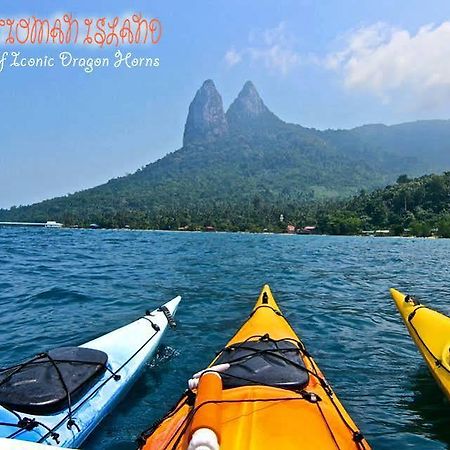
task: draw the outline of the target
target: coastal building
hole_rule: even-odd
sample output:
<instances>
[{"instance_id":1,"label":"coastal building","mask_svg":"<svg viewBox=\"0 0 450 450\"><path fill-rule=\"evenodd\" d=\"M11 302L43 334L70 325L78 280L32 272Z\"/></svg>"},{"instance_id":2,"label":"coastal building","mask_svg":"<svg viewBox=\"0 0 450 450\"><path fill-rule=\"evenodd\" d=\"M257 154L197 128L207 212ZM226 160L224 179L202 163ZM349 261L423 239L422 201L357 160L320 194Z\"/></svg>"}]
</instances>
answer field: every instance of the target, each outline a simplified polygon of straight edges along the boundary
<instances>
[{"instance_id":1,"label":"coastal building","mask_svg":"<svg viewBox=\"0 0 450 450\"><path fill-rule=\"evenodd\" d=\"M317 227L315 226L307 226L297 229L297 234L315 234L317 231Z\"/></svg>"},{"instance_id":2,"label":"coastal building","mask_svg":"<svg viewBox=\"0 0 450 450\"><path fill-rule=\"evenodd\" d=\"M295 226L290 224L288 225L287 225L286 229L286 233L291 234L295 234L296 230Z\"/></svg>"},{"instance_id":3,"label":"coastal building","mask_svg":"<svg viewBox=\"0 0 450 450\"><path fill-rule=\"evenodd\" d=\"M376 229L374 235L377 236L386 236L390 234L390 230L388 229L378 229L377 231Z\"/></svg>"}]
</instances>

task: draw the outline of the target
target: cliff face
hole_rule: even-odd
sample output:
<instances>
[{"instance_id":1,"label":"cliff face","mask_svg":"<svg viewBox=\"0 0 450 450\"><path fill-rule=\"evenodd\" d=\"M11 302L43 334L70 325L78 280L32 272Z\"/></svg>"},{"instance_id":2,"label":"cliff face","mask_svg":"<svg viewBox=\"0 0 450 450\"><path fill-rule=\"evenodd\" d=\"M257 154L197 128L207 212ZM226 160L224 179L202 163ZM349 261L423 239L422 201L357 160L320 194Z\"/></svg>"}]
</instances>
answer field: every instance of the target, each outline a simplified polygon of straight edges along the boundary
<instances>
[{"instance_id":1,"label":"cliff face","mask_svg":"<svg viewBox=\"0 0 450 450\"><path fill-rule=\"evenodd\" d=\"M226 114L227 121L230 128L237 129L248 126L265 123L271 120L281 122L281 120L267 108L256 89L251 81L247 81L240 92L237 97L230 106Z\"/></svg>"},{"instance_id":2,"label":"cliff face","mask_svg":"<svg viewBox=\"0 0 450 450\"><path fill-rule=\"evenodd\" d=\"M212 80L207 80L197 92L193 100L190 105L184 131L183 144L184 146L201 142L208 142L226 134L228 130L228 126L224 112L222 99Z\"/></svg>"},{"instance_id":3,"label":"cliff face","mask_svg":"<svg viewBox=\"0 0 450 450\"><path fill-rule=\"evenodd\" d=\"M196 94L190 105L184 131L183 146L193 145L201 143L205 144L213 142L220 138L236 132L255 131L284 123L267 108L252 82L247 81L238 95L229 108L226 114L224 112L222 99L212 80L206 80Z\"/></svg>"}]
</instances>

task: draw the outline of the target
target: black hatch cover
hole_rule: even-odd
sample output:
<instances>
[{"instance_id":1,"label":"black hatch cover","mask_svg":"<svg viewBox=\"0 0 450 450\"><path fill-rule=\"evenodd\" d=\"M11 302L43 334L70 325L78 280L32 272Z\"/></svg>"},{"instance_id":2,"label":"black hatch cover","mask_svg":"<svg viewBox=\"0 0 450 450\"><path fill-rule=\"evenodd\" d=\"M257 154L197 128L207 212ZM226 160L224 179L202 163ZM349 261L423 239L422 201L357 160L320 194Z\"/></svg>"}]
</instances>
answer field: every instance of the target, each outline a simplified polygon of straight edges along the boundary
<instances>
[{"instance_id":1,"label":"black hatch cover","mask_svg":"<svg viewBox=\"0 0 450 450\"><path fill-rule=\"evenodd\" d=\"M249 341L233 345L224 349L214 364L231 363L231 367L224 372L223 381L224 388L254 385L266 385L291 389L300 389L306 386L309 380L309 375L301 358L299 348L293 342L285 340L278 341L263 339L256 341Z\"/></svg>"},{"instance_id":2,"label":"black hatch cover","mask_svg":"<svg viewBox=\"0 0 450 450\"><path fill-rule=\"evenodd\" d=\"M107 354L101 351L82 347L64 347L51 350L12 368L0 370L0 405L19 412L40 415L54 414L68 407L68 392L70 396L72 405L92 386L105 370L108 358Z\"/></svg>"}]
</instances>

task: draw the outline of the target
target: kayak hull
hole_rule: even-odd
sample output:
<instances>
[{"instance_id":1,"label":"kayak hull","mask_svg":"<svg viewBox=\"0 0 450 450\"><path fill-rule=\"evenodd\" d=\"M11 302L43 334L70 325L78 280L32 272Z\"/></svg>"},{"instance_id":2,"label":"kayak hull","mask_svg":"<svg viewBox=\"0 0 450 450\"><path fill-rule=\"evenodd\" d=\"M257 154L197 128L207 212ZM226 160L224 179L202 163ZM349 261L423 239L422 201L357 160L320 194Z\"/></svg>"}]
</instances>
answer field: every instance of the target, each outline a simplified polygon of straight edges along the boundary
<instances>
[{"instance_id":1,"label":"kayak hull","mask_svg":"<svg viewBox=\"0 0 450 450\"><path fill-rule=\"evenodd\" d=\"M0 438L0 449L3 450L49 450L52 448L61 448L58 446L50 446L46 444L41 444L30 442L26 442L21 440L15 439ZM67 449L70 450L78 450L76 449Z\"/></svg>"},{"instance_id":2,"label":"kayak hull","mask_svg":"<svg viewBox=\"0 0 450 450\"><path fill-rule=\"evenodd\" d=\"M242 326L199 379L198 390L189 390L170 413L158 424L141 435L141 449L152 450L166 448L184 450L192 447L192 440L199 420L203 427L214 430L220 443L220 450L244 449L261 450L278 448L286 450L319 448L323 450L339 448L343 450L366 449L370 447L328 384L319 368L279 309L267 284L263 289L249 319ZM224 383L231 368L223 368L221 356L226 350L232 352L249 345L265 341L280 345L289 342L294 344L298 358L298 366L304 366L310 377L304 386L292 388L270 385L270 380L263 384L250 384L224 389L220 393L212 390L210 398L199 400L203 377L211 372L220 374ZM201 408L209 408L213 404L214 409L198 418Z\"/></svg>"},{"instance_id":3,"label":"kayak hull","mask_svg":"<svg viewBox=\"0 0 450 450\"><path fill-rule=\"evenodd\" d=\"M77 402L72 405L72 415L75 425L68 426L69 417L67 409L55 414L42 416L34 415L34 419L41 424L29 431L12 426L0 426L0 438L6 438L14 434L14 439L19 440L69 448L79 447L89 435L110 412L123 397L136 380L140 376L146 365L155 353L163 335L168 326L168 321L164 313L159 308L134 322L81 345L83 347L100 350L108 354L107 370L98 380ZM16 415L0 406L0 422L16 424L18 420ZM181 298L177 297L164 305L171 315L175 314ZM30 415L19 413L21 417L30 417ZM57 433L57 438L47 430ZM119 376L114 377L111 372Z\"/></svg>"},{"instance_id":4,"label":"kayak hull","mask_svg":"<svg viewBox=\"0 0 450 450\"><path fill-rule=\"evenodd\" d=\"M390 292L410 335L423 357L431 373L446 396L450 401L450 318L445 315L424 306L408 296L392 288Z\"/></svg>"}]
</instances>

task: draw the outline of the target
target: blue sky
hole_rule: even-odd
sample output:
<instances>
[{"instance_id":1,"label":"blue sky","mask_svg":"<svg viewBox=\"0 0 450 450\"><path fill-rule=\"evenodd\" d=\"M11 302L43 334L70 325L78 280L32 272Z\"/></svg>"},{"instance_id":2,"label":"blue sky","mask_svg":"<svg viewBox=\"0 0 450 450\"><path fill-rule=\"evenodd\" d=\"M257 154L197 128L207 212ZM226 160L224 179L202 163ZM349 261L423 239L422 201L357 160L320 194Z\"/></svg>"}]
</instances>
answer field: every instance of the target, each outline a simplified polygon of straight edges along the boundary
<instances>
[{"instance_id":1,"label":"blue sky","mask_svg":"<svg viewBox=\"0 0 450 450\"><path fill-rule=\"evenodd\" d=\"M252 79L269 108L285 120L316 128L348 128L367 123L397 123L419 119L450 118L450 5L448 1L381 0L377 1L335 0L199 0L107 1L85 2L3 1L0 17L49 17L68 12L78 17L101 16L113 17L139 12L148 17L159 17L165 31L159 44L128 48L137 56L160 57L161 65L157 68L123 69L101 68L88 75L78 68L17 69L6 67L0 74L0 91L2 102L0 113L0 208L29 203L93 186L134 170L180 147L188 106L195 92L205 79L212 78L228 106L246 80ZM113 56L115 48L93 49L80 45L69 47L41 46L4 47L2 39L1 51L21 50L23 56L58 55L60 51L69 50L76 56Z\"/></svg>"}]
</instances>

